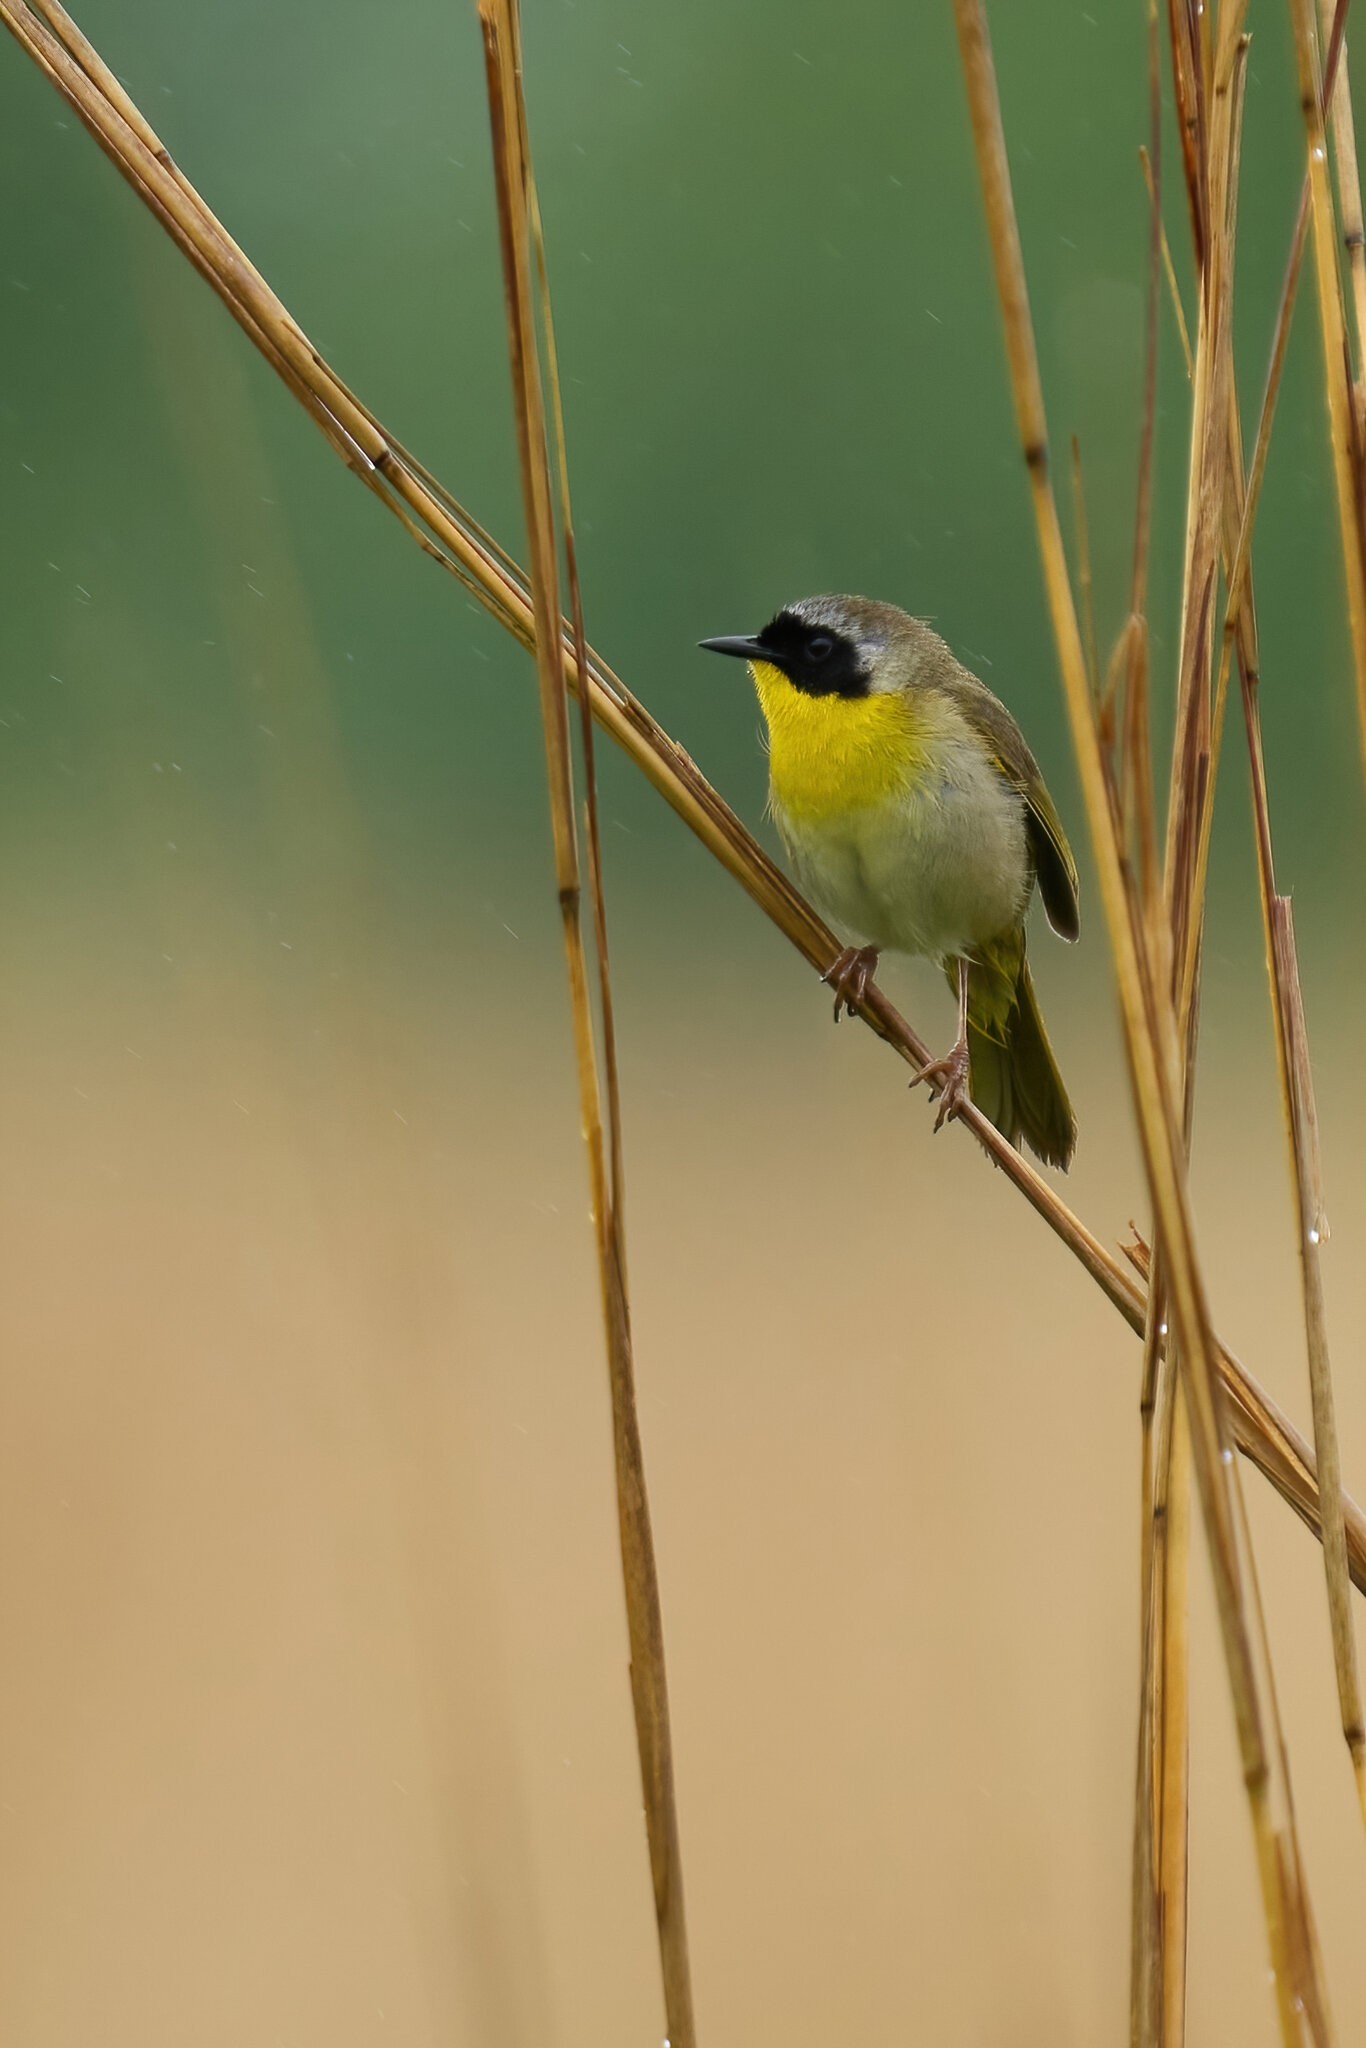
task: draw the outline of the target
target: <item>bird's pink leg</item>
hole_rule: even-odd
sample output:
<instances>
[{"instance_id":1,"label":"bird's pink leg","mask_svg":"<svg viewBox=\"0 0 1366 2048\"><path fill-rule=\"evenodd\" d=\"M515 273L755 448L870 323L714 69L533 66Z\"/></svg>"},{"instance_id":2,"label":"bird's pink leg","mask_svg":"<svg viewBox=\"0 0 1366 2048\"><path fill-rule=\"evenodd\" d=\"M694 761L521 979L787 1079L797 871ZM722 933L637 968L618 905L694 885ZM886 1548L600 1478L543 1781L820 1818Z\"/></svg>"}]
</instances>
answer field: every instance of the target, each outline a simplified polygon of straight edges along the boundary
<instances>
[{"instance_id":1,"label":"bird's pink leg","mask_svg":"<svg viewBox=\"0 0 1366 2048\"><path fill-rule=\"evenodd\" d=\"M929 1085L939 1104L934 1127L936 1133L948 1119L956 1114L962 1103L968 1099L969 1054L967 1037L968 1023L968 1000L971 963L965 956L957 959L958 991L958 1026L955 1041L946 1055L926 1065L911 1083L912 1088L923 1081Z\"/></svg>"}]
</instances>

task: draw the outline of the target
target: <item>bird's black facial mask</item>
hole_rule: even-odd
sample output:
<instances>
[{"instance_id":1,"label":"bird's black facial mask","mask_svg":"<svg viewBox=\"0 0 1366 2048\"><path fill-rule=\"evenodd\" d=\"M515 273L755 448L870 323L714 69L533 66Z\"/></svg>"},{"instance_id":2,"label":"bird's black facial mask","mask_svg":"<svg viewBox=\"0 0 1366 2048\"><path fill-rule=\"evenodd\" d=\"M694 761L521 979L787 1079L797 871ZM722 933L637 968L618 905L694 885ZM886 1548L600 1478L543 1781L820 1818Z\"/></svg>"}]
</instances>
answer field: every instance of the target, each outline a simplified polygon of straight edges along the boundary
<instances>
[{"instance_id":1,"label":"bird's black facial mask","mask_svg":"<svg viewBox=\"0 0 1366 2048\"><path fill-rule=\"evenodd\" d=\"M870 692L869 678L856 645L837 629L806 621L790 611L780 612L756 637L756 653L780 669L796 689L813 696L836 695L848 698L866 697Z\"/></svg>"}]
</instances>

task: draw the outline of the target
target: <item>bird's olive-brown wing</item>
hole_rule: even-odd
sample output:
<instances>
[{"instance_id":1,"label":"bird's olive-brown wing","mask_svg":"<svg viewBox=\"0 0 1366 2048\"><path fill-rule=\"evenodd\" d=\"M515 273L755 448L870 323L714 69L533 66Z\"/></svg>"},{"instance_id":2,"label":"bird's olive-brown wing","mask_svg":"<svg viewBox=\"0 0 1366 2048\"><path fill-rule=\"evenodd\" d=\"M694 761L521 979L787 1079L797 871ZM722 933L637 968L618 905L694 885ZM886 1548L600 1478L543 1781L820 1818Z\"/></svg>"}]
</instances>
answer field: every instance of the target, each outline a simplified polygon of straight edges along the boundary
<instances>
[{"instance_id":1,"label":"bird's olive-brown wing","mask_svg":"<svg viewBox=\"0 0 1366 2048\"><path fill-rule=\"evenodd\" d=\"M1077 868L1063 826L1029 747L1012 715L987 687L963 671L963 685L959 699L963 711L989 747L996 766L1005 781L1021 795L1027 807L1027 829L1042 901L1050 926L1062 939L1076 941L1080 928Z\"/></svg>"}]
</instances>

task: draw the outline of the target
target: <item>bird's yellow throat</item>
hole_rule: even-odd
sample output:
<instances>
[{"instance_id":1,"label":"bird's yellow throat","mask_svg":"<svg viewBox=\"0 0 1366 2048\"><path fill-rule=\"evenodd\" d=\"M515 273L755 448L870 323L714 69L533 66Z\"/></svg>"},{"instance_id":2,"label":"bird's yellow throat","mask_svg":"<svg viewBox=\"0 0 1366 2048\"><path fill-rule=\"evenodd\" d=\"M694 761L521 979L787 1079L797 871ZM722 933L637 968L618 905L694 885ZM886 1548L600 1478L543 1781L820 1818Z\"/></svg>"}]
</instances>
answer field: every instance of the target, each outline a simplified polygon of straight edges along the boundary
<instances>
[{"instance_id":1,"label":"bird's yellow throat","mask_svg":"<svg viewBox=\"0 0 1366 2048\"><path fill-rule=\"evenodd\" d=\"M792 818L816 821L847 811L877 807L912 784L927 766L931 737L914 704L900 691L875 693L866 697L814 696L796 688L779 668L767 662L750 662L751 671L769 734L770 775L774 797Z\"/></svg>"}]
</instances>

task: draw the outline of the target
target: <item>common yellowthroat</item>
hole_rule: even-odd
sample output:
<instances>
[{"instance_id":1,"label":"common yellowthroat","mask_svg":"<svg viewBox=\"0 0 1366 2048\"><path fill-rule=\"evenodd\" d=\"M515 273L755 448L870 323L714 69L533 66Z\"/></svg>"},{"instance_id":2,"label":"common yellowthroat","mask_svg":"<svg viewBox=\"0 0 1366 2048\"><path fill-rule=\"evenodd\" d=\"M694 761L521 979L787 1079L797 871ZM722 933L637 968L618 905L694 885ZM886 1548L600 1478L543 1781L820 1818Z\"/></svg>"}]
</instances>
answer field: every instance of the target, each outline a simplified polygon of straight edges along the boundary
<instances>
[{"instance_id":1,"label":"common yellowthroat","mask_svg":"<svg viewBox=\"0 0 1366 2048\"><path fill-rule=\"evenodd\" d=\"M771 810L800 885L858 943L845 948L824 978L835 990L835 1015L861 1001L884 949L941 961L958 1001L958 1033L949 1052L920 1075L940 1094L936 1129L959 1108L964 1092L1014 1146L1023 1139L1045 1162L1067 1169L1074 1151L1077 1124L1041 1018L1026 956L1026 911L1036 880L1049 924L1066 941L1079 934L1078 878L1067 838L1032 753L1010 712L926 623L889 604L851 595L821 595L787 605L756 636L704 639L701 647L748 661L768 730Z\"/></svg>"}]
</instances>

